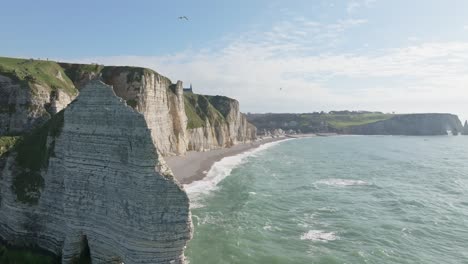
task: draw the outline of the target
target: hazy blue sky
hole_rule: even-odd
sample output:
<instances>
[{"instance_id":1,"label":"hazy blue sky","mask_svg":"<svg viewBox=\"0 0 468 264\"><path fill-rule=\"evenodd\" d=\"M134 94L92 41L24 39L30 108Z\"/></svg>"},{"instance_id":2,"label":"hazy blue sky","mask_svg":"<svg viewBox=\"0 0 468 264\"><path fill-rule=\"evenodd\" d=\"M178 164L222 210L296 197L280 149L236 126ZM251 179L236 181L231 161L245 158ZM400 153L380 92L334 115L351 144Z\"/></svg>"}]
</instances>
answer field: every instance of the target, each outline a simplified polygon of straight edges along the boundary
<instances>
[{"instance_id":1,"label":"hazy blue sky","mask_svg":"<svg viewBox=\"0 0 468 264\"><path fill-rule=\"evenodd\" d=\"M2 2L0 21L0 56L46 58L82 62L97 62L107 64L147 66L176 81L180 79L188 86L191 81L195 90L202 93L227 95L238 99L244 112L305 112L325 110L360 109L403 112L452 112L468 119L468 0L359 0L325 1L300 0L278 1L248 0L236 1L156 1L17 1ZM177 16L187 16L190 21L178 20Z\"/></svg>"}]
</instances>

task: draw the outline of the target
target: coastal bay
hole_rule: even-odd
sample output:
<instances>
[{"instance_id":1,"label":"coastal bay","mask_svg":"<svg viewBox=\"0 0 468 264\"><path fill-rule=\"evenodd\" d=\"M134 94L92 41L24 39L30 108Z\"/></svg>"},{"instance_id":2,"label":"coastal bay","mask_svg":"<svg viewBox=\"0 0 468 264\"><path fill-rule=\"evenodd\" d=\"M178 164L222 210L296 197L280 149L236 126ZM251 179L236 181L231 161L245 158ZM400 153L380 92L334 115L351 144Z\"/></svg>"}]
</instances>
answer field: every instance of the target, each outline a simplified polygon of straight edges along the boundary
<instances>
[{"instance_id":1,"label":"coastal bay","mask_svg":"<svg viewBox=\"0 0 468 264\"><path fill-rule=\"evenodd\" d=\"M183 156L175 156L165 157L166 162L173 172L176 179L182 184L189 184L195 181L202 180L206 175L214 163L218 162L225 157L232 156L254 149L264 144L284 140L288 137L271 137L269 138L260 139L256 141L248 143L237 144L229 148L221 148L202 152L190 151Z\"/></svg>"}]
</instances>

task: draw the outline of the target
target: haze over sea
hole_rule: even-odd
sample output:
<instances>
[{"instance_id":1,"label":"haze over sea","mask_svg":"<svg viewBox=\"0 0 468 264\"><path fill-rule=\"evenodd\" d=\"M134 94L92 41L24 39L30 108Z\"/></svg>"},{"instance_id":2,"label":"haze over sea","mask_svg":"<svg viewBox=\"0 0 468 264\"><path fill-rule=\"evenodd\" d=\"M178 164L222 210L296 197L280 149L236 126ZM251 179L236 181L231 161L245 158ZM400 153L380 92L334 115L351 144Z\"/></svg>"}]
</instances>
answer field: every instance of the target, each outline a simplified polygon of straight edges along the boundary
<instances>
[{"instance_id":1,"label":"haze over sea","mask_svg":"<svg viewBox=\"0 0 468 264\"><path fill-rule=\"evenodd\" d=\"M194 239L189 243L186 254L191 264L256 263L468 263L468 137L337 136L333 137L319 137L271 143L251 152L227 158L214 165L205 180L186 187L193 201Z\"/></svg>"}]
</instances>

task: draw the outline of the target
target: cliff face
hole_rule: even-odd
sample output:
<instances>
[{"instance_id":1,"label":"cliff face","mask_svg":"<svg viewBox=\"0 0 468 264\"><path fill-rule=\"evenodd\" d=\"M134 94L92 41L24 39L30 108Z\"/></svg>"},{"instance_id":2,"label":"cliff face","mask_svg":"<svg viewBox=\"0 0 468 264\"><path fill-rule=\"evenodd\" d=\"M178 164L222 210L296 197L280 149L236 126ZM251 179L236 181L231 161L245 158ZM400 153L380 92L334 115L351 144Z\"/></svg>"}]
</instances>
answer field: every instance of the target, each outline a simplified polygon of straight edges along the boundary
<instances>
[{"instance_id":1,"label":"cliff face","mask_svg":"<svg viewBox=\"0 0 468 264\"><path fill-rule=\"evenodd\" d=\"M104 82L113 86L115 93L138 111L143 114L152 132L154 143L163 155L182 155L188 150L194 150L199 151L231 146L240 142L248 142L256 138L256 128L248 122L239 109L239 103L235 100L220 96L205 96L189 93L184 96L182 82L173 83L167 78L149 69L133 67L110 67L70 64L61 64L78 88L85 82L101 73Z\"/></svg>"},{"instance_id":2,"label":"cliff face","mask_svg":"<svg viewBox=\"0 0 468 264\"><path fill-rule=\"evenodd\" d=\"M465 122L462 134L464 135L468 135L468 121L465 121Z\"/></svg>"},{"instance_id":3,"label":"cliff face","mask_svg":"<svg viewBox=\"0 0 468 264\"><path fill-rule=\"evenodd\" d=\"M187 144L186 139L186 128L187 124L184 107L183 96L183 87L180 81L174 84L167 78L147 69L139 68L117 67L105 67L102 72L103 81L113 86L116 94L125 100L138 111L143 114L152 133L154 142L160 152L166 155L179 155L185 153Z\"/></svg>"},{"instance_id":4,"label":"cliff face","mask_svg":"<svg viewBox=\"0 0 468 264\"><path fill-rule=\"evenodd\" d=\"M77 91L70 80L59 65L56 62L24 60L3 58L0 61L0 135L15 135L30 131L34 127L39 126L46 122L50 117L58 112L68 105L77 96Z\"/></svg>"},{"instance_id":5,"label":"cliff face","mask_svg":"<svg viewBox=\"0 0 468 264\"><path fill-rule=\"evenodd\" d=\"M184 263L183 250L187 241L191 236L189 201L184 191L172 177L170 170L166 166L161 156L183 154L188 149L203 150L230 146L239 142L247 142L255 138L256 130L239 111L238 101L223 97L195 96L201 99L194 104L184 95L181 81L175 83L151 70L133 67L106 67L98 65L60 64L53 62L0 58L0 178L0 238L16 246L37 246L62 256L63 263L71 263L89 245L93 263ZM114 87L108 87L97 81L86 87L85 83L98 78Z\"/></svg>"},{"instance_id":6,"label":"cliff face","mask_svg":"<svg viewBox=\"0 0 468 264\"><path fill-rule=\"evenodd\" d=\"M446 114L407 114L405 115L398 115L386 120L376 122L364 125L354 126L344 129L344 133L366 135L447 135L448 131L457 136L462 130L462 126L460 121L456 115Z\"/></svg>"},{"instance_id":7,"label":"cliff face","mask_svg":"<svg viewBox=\"0 0 468 264\"><path fill-rule=\"evenodd\" d=\"M204 150L230 146L239 142L247 142L255 138L255 127L246 121L244 115L239 112L239 105L237 101L227 98L218 96L212 97L204 97L212 110L208 115L215 118L206 122L206 114L201 114L203 124L192 128L187 122L186 99L184 98L182 82L173 83L167 78L149 69L134 67L117 67L92 64L80 64L58 63L46 61L0 58L0 136L23 134L38 126L43 124L72 101L87 82L100 76L105 83L113 86L114 92L136 110L143 114L152 134L153 142L164 156L175 155L182 155L188 150ZM216 115L223 113L218 119Z\"/></svg>"},{"instance_id":8,"label":"cliff face","mask_svg":"<svg viewBox=\"0 0 468 264\"><path fill-rule=\"evenodd\" d=\"M244 114L239 111L239 105L238 101L222 96L209 96L190 93L185 93L185 107L188 119L188 150L201 151L225 147L229 147L238 143L244 143L256 139L256 128L248 122Z\"/></svg>"},{"instance_id":9,"label":"cliff face","mask_svg":"<svg viewBox=\"0 0 468 264\"><path fill-rule=\"evenodd\" d=\"M251 114L247 115L248 120L256 126L261 131L265 131L263 134L267 135L276 129L280 129L294 133L330 133L328 132L347 134L374 135L447 135L447 131L457 135L462 131L462 126L457 116L449 114L404 114L400 115L386 114L379 112L355 111L332 111L328 113L321 112L298 114Z\"/></svg>"},{"instance_id":10,"label":"cliff face","mask_svg":"<svg viewBox=\"0 0 468 264\"><path fill-rule=\"evenodd\" d=\"M0 198L0 237L16 245L35 245L61 255L63 263L69 263L83 251L83 245L89 245L92 263L184 263L183 250L191 235L189 201L184 191L173 178L153 144L152 135L143 116L126 105L120 98L116 97L111 87L95 81L82 90L78 99L62 112L54 116L44 127L25 138L24 142L2 159L4 165L1 175Z\"/></svg>"}]
</instances>

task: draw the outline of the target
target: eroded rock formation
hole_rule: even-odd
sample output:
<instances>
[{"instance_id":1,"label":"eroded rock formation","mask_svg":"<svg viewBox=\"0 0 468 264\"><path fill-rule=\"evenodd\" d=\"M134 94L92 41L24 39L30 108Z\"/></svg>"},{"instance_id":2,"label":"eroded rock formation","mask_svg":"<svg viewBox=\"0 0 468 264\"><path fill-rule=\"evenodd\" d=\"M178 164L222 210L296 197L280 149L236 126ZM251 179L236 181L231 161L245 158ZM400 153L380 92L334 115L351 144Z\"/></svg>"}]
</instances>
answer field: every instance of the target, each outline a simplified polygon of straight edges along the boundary
<instances>
[{"instance_id":1,"label":"eroded rock formation","mask_svg":"<svg viewBox=\"0 0 468 264\"><path fill-rule=\"evenodd\" d=\"M173 178L153 143L152 134L143 115L135 111L114 94L113 89L97 80L82 89L76 101L64 110L63 115L57 115L53 125L47 125L45 145L40 167L22 168L21 158L22 152L11 152L6 159L1 174L0 199L0 237L12 244L26 246L34 245L61 255L64 263L70 263L82 250L83 244L88 243L93 263L124 263L128 264L155 263L184 263L183 249L191 236L189 201L183 189Z\"/></svg>"},{"instance_id":2,"label":"eroded rock formation","mask_svg":"<svg viewBox=\"0 0 468 264\"><path fill-rule=\"evenodd\" d=\"M468 121L465 121L465 122L462 134L464 135L468 135Z\"/></svg>"},{"instance_id":3,"label":"eroded rock formation","mask_svg":"<svg viewBox=\"0 0 468 264\"><path fill-rule=\"evenodd\" d=\"M142 68L116 67L105 67L102 72L103 81L113 86L115 93L138 111L143 114L151 131L154 142L160 152L164 155L180 155L185 153L187 146L186 132L187 120L185 115L182 82L178 81L175 85L167 78L151 70Z\"/></svg>"},{"instance_id":4,"label":"eroded rock formation","mask_svg":"<svg viewBox=\"0 0 468 264\"><path fill-rule=\"evenodd\" d=\"M246 116L239 111L239 101L223 96L209 96L190 93L185 93L185 106L188 119L188 150L202 151L219 148L228 147L240 143L250 142L256 138L257 131L255 127L247 121Z\"/></svg>"},{"instance_id":5,"label":"eroded rock formation","mask_svg":"<svg viewBox=\"0 0 468 264\"><path fill-rule=\"evenodd\" d=\"M71 91L67 91L51 87L47 84L38 82L23 82L15 79L12 75L8 75L0 71L0 135L14 135L30 131L34 127L39 126L46 122L52 116L67 106L75 97L78 93ZM73 85L69 79L63 77L63 73L58 66L56 70L58 82L62 85Z\"/></svg>"},{"instance_id":6,"label":"eroded rock formation","mask_svg":"<svg viewBox=\"0 0 468 264\"><path fill-rule=\"evenodd\" d=\"M182 155L188 150L204 150L230 146L239 142L248 142L256 138L255 127L246 121L243 114L239 113L239 105L237 101L216 95L208 98L226 98L226 100L205 100L215 113L223 112L218 121L206 119L207 115L201 114L203 124L195 127L190 127L187 120L190 116L185 108L186 104L183 91L182 82L173 83L167 78L149 69L136 67L116 66L106 66L94 64L75 64L46 61L5 58L0 58L0 136L11 135L20 135L29 131L33 128L40 126L55 114L69 104L87 82L102 76L103 82L113 86L115 93L144 116L152 135L153 142L163 156Z\"/></svg>"}]
</instances>

